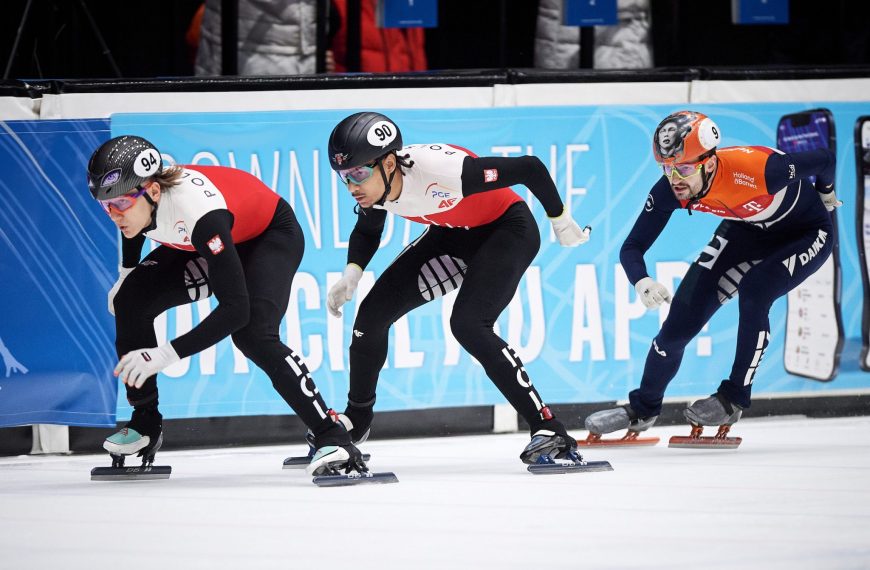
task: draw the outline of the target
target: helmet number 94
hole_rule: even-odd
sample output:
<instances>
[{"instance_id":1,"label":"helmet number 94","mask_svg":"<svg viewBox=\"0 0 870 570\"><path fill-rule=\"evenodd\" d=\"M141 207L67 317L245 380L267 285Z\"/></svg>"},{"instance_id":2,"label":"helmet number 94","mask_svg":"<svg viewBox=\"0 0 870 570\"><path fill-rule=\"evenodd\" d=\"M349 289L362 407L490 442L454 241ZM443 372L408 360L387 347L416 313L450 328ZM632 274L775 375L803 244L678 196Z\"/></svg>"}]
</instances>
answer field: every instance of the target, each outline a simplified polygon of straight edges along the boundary
<instances>
[{"instance_id":1,"label":"helmet number 94","mask_svg":"<svg viewBox=\"0 0 870 570\"><path fill-rule=\"evenodd\" d=\"M396 139L397 128L392 123L385 121L378 121L369 128L367 135L367 141L373 146L379 147L383 148Z\"/></svg>"},{"instance_id":2,"label":"helmet number 94","mask_svg":"<svg viewBox=\"0 0 870 570\"><path fill-rule=\"evenodd\" d=\"M160 167L160 160L156 150L154 149L146 149L138 155L134 163L134 171L137 176L145 178L155 175Z\"/></svg>"}]
</instances>

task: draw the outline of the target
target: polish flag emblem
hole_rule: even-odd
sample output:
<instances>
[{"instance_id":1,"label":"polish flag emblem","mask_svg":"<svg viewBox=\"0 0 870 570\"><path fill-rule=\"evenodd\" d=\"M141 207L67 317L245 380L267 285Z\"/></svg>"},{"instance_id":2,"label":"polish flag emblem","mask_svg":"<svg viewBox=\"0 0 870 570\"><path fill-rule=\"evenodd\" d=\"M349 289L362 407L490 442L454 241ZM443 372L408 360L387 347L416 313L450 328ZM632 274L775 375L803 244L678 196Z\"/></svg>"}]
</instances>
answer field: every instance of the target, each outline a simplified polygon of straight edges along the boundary
<instances>
[{"instance_id":1,"label":"polish flag emblem","mask_svg":"<svg viewBox=\"0 0 870 570\"><path fill-rule=\"evenodd\" d=\"M224 250L224 245L219 235L216 235L209 240L208 240L207 244L209 248L213 255L217 255Z\"/></svg>"},{"instance_id":2,"label":"polish flag emblem","mask_svg":"<svg viewBox=\"0 0 870 570\"><path fill-rule=\"evenodd\" d=\"M498 169L484 169L484 179L485 183L497 182L498 178Z\"/></svg>"}]
</instances>

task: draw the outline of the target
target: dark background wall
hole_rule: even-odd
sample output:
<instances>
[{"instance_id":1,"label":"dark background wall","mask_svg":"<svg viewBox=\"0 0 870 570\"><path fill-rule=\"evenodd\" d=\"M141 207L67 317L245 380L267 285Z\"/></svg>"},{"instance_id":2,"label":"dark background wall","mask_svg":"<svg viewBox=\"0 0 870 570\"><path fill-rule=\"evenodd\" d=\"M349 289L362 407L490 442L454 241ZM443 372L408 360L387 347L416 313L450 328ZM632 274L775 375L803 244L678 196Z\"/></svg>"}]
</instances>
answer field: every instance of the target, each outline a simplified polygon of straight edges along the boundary
<instances>
[{"instance_id":1,"label":"dark background wall","mask_svg":"<svg viewBox=\"0 0 870 570\"><path fill-rule=\"evenodd\" d=\"M192 56L184 38L200 0L151 0L146 3L111 0L33 0L9 77L22 79L55 78L129 77L183 76L192 74ZM851 0L791 0L789 26L734 26L730 20L730 0L652 0L652 28L655 65L659 67L732 65L736 66L861 64L870 62L870 2ZM439 0L439 28L427 30L427 54L431 69L531 67L538 0ZM4 0L0 28L0 70L4 71L28 0ZM113 66L100 44L98 33L102 36L117 67Z\"/></svg>"},{"instance_id":2,"label":"dark background wall","mask_svg":"<svg viewBox=\"0 0 870 570\"><path fill-rule=\"evenodd\" d=\"M786 25L732 25L730 0L652 0L653 34L653 47L657 66L697 66L728 65L732 66L862 64L870 62L870 3L863 0L790 0L790 23Z\"/></svg>"},{"instance_id":3,"label":"dark background wall","mask_svg":"<svg viewBox=\"0 0 870 570\"><path fill-rule=\"evenodd\" d=\"M122 77L147 77L191 75L193 67L184 39L187 28L201 0L149 0L145 3L113 0L32 0L30 9L8 78L28 79L45 78L110 78L119 77L101 46L97 32L101 35ZM0 74L6 69L16 34L25 10L26 0L4 0L0 21ZM88 13L93 17L94 25L89 24Z\"/></svg>"}]
</instances>

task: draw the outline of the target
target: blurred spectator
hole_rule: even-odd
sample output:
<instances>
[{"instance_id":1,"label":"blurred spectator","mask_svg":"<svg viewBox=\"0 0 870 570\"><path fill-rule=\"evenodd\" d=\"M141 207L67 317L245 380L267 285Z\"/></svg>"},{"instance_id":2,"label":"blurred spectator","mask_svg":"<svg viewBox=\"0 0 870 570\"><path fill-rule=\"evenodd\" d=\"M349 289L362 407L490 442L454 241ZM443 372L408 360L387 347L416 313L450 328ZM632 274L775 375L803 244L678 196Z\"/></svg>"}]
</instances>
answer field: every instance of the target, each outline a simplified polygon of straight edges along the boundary
<instances>
[{"instance_id":1,"label":"blurred spectator","mask_svg":"<svg viewBox=\"0 0 870 570\"><path fill-rule=\"evenodd\" d=\"M271 0L239 0L238 49L238 75L279 75L312 74L316 72L316 0L296 0L275 2ZM221 0L206 0L200 33L199 47L196 59L195 75L221 75Z\"/></svg>"},{"instance_id":2,"label":"blurred spectator","mask_svg":"<svg viewBox=\"0 0 870 570\"><path fill-rule=\"evenodd\" d=\"M397 72L427 70L427 62L425 48L424 28L378 28L376 21L376 0L361 0L360 27L361 46L360 63L361 67L359 71L368 72ZM338 15L330 20L339 22L330 46L334 54L335 72L347 72L346 59L346 0L332 0L333 16Z\"/></svg>"},{"instance_id":3,"label":"blurred spectator","mask_svg":"<svg viewBox=\"0 0 870 570\"><path fill-rule=\"evenodd\" d=\"M187 47L187 53L191 66L195 66L197 52L200 41L202 21L205 9L205 2L203 2L196 11L191 19L189 26L185 34L185 44Z\"/></svg>"},{"instance_id":4,"label":"blurred spectator","mask_svg":"<svg viewBox=\"0 0 870 570\"><path fill-rule=\"evenodd\" d=\"M609 26L595 26L594 39L594 69L614 69L647 68L653 66L650 29L650 0L617 0L618 25ZM534 60L535 67L551 69L577 69L580 63L580 28L562 26L562 0L540 0L538 12Z\"/></svg>"}]
</instances>

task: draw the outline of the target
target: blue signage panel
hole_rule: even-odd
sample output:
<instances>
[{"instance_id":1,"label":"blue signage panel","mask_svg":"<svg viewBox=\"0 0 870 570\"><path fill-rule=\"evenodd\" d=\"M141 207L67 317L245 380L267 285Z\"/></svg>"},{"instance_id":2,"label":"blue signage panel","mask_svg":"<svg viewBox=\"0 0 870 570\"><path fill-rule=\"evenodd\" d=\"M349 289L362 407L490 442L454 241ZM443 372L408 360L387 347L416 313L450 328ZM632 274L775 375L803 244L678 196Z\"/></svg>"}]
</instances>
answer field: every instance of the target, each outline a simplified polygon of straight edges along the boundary
<instances>
[{"instance_id":1,"label":"blue signage panel","mask_svg":"<svg viewBox=\"0 0 870 570\"><path fill-rule=\"evenodd\" d=\"M732 0L732 22L735 24L767 24L784 25L789 23L789 0Z\"/></svg>"},{"instance_id":2,"label":"blue signage panel","mask_svg":"<svg viewBox=\"0 0 870 570\"><path fill-rule=\"evenodd\" d=\"M414 27L433 28L438 26L438 0L377 0L376 15L378 26L382 28L401 28Z\"/></svg>"},{"instance_id":3,"label":"blue signage panel","mask_svg":"<svg viewBox=\"0 0 870 570\"><path fill-rule=\"evenodd\" d=\"M90 196L86 182L86 165L91 152L109 137L108 120L20 121L0 122L0 285L0 426L53 423L81 426L115 426L117 380L110 374L115 362L113 319L106 309L106 294L117 276L117 234L112 223Z\"/></svg>"},{"instance_id":4,"label":"blue signage panel","mask_svg":"<svg viewBox=\"0 0 870 570\"><path fill-rule=\"evenodd\" d=\"M563 25L568 26L577 26L614 25L618 23L617 12L617 0L563 0L562 8L563 21Z\"/></svg>"}]
</instances>

